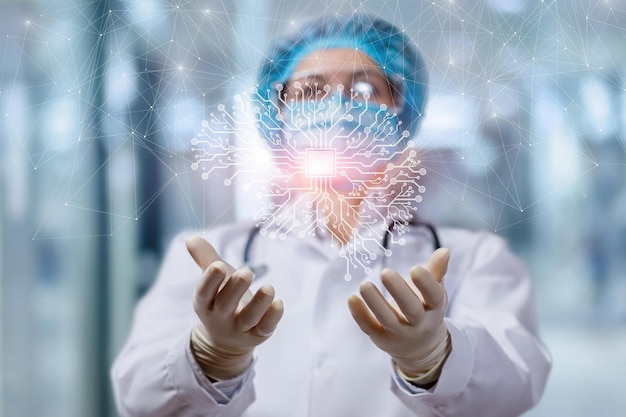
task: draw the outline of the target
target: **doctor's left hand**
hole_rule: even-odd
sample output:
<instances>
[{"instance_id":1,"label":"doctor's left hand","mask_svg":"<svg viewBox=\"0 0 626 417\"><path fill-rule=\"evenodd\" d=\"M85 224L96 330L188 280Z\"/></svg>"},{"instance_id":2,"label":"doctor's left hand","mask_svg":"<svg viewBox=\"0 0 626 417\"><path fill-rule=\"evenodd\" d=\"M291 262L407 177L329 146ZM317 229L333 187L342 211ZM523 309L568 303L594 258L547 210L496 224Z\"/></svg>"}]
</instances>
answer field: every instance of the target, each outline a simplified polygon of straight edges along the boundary
<instances>
[{"instance_id":1,"label":"doctor's left hand","mask_svg":"<svg viewBox=\"0 0 626 417\"><path fill-rule=\"evenodd\" d=\"M388 353L393 359L401 375L406 379L427 385L436 381L450 348L449 334L443 319L447 306L447 295L442 281L447 269L449 258L449 250L442 248L434 252L426 266L413 266L410 271L410 280L405 280L394 270L387 268L380 273L382 283L394 300L395 306L388 302L380 291L373 283L366 281L362 282L360 288L362 299L353 294L348 300L349 308L354 319L363 332L382 350Z\"/></svg>"}]
</instances>

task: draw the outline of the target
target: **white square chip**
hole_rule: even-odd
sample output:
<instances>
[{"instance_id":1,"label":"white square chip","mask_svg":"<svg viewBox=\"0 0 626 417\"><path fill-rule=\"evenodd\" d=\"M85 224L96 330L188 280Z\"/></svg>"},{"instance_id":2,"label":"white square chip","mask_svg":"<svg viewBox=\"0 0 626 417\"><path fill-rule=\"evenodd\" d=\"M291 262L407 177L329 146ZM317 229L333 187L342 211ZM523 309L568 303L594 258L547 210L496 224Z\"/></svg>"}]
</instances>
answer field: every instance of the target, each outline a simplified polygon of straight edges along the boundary
<instances>
[{"instance_id":1,"label":"white square chip","mask_svg":"<svg viewBox=\"0 0 626 417\"><path fill-rule=\"evenodd\" d=\"M335 149L330 149L308 148L306 151L306 177L334 177L336 174L335 153Z\"/></svg>"}]
</instances>

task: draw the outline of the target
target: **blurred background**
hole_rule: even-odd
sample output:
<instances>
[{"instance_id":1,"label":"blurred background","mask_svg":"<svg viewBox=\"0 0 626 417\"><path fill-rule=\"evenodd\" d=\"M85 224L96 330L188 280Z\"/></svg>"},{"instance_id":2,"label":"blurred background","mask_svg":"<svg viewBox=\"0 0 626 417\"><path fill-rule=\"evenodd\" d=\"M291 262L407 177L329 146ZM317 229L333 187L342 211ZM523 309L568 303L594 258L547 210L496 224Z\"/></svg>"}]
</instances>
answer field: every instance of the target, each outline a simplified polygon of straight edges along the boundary
<instances>
[{"instance_id":1,"label":"blurred background","mask_svg":"<svg viewBox=\"0 0 626 417\"><path fill-rule=\"evenodd\" d=\"M168 241L181 229L201 229L253 215L254 203L242 190L245 176L226 187L223 180L234 174L224 169L205 180L192 167L191 141L205 119L220 103L228 103L254 85L256 67L269 40L303 18L319 14L364 11L383 16L405 30L423 53L431 74L430 99L424 124L416 142L428 171L421 215L435 223L490 230L505 237L533 274L540 331L554 357L554 367L542 402L525 416L626 416L626 171L626 0L410 0L396 1L246 0L101 0L0 0L0 416L115 417L107 373L129 330L134 303L151 284Z\"/></svg>"}]
</instances>

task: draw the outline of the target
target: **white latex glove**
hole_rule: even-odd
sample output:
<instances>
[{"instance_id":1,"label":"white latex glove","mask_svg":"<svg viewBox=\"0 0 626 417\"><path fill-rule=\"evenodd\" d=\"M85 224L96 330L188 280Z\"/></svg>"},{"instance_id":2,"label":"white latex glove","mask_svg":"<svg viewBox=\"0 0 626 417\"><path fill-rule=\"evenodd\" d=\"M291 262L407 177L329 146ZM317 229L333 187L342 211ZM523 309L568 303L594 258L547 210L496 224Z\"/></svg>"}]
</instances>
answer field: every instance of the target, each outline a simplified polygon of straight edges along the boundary
<instances>
[{"instance_id":1,"label":"white latex glove","mask_svg":"<svg viewBox=\"0 0 626 417\"><path fill-rule=\"evenodd\" d=\"M391 356L402 374L410 379L418 378L444 362L449 349L449 335L443 319L447 306L447 295L442 281L447 269L449 258L449 250L442 248L433 253L426 267L415 266L410 269L410 280L405 280L394 270L387 268L381 272L381 282L394 300L396 305L389 303L373 283L365 281L359 286L362 299L353 294L348 300L350 310L354 319L363 332L367 334L376 345ZM437 373L433 380L439 378Z\"/></svg>"},{"instance_id":2,"label":"white latex glove","mask_svg":"<svg viewBox=\"0 0 626 417\"><path fill-rule=\"evenodd\" d=\"M199 321L192 331L191 342L192 352L206 375L213 380L222 380L234 377L244 372L251 363L253 350L258 345L268 339L275 329L283 313L282 301L274 299L274 288L268 285L261 286L253 296L249 289L253 279L253 273L247 268L236 270L222 260L211 245L205 239L196 236L186 239L187 249L203 272L195 291L193 305Z\"/></svg>"}]
</instances>

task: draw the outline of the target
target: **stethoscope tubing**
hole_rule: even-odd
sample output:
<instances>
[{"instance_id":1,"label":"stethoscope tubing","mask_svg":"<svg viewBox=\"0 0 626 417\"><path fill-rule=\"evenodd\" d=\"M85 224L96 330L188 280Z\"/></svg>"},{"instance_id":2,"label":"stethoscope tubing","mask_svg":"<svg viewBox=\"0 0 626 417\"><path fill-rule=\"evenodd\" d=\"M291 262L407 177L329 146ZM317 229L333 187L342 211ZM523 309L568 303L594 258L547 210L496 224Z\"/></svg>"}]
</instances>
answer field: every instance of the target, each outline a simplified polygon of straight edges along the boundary
<instances>
[{"instance_id":1,"label":"stethoscope tubing","mask_svg":"<svg viewBox=\"0 0 626 417\"><path fill-rule=\"evenodd\" d=\"M263 265L259 267L254 267L250 266L250 254L253 244L262 229L257 223L250 231L249 235L243 250L243 264L252 270L256 278L266 272L267 267ZM433 249L436 250L441 248L441 242L435 227L431 223L418 219L411 219L408 223L408 225L416 227L423 227L431 234L433 242ZM386 232L382 240L383 251L385 258L383 258L383 265L385 265L388 257L387 253L389 248L391 238L397 222L393 221L389 223L389 224Z\"/></svg>"}]
</instances>

